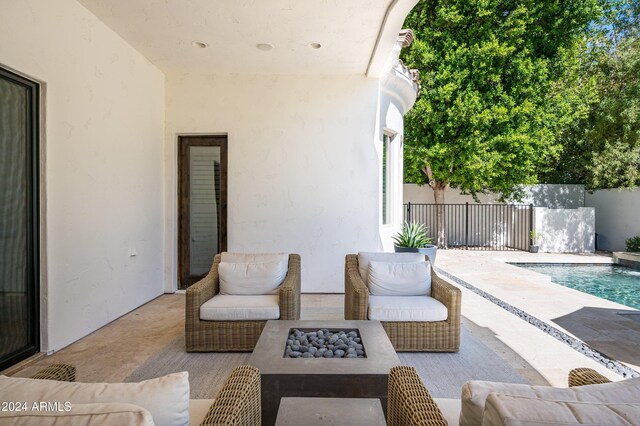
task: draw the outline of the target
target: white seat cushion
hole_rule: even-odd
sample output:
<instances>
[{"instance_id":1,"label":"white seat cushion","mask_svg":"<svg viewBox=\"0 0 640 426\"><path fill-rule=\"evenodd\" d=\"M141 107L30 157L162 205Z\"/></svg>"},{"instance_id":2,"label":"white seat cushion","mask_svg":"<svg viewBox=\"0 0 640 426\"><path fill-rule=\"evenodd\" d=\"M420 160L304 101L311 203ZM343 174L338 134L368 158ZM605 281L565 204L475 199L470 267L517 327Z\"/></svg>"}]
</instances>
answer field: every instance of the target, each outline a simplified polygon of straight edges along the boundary
<instances>
[{"instance_id":1,"label":"white seat cushion","mask_svg":"<svg viewBox=\"0 0 640 426\"><path fill-rule=\"evenodd\" d=\"M267 262L237 263L220 262L218 268L220 287L220 294L225 295L256 295L275 294L278 288L285 278L287 273L288 264L278 261L271 261Z\"/></svg>"},{"instance_id":2,"label":"white seat cushion","mask_svg":"<svg viewBox=\"0 0 640 426\"><path fill-rule=\"evenodd\" d=\"M180 372L153 379L142 381L138 383L91 383L69 382L11 377L0 376L0 393L5 401L24 401L31 405L35 402L60 401L76 404L113 403L124 403L136 405L145 409L152 415L154 424L158 426L189 426L189 387L188 372Z\"/></svg>"},{"instance_id":3,"label":"white seat cushion","mask_svg":"<svg viewBox=\"0 0 640 426\"><path fill-rule=\"evenodd\" d=\"M369 266L368 287L371 295L380 296L431 296L431 267L429 262L403 263L390 263L386 262L370 261Z\"/></svg>"},{"instance_id":4,"label":"white seat cushion","mask_svg":"<svg viewBox=\"0 0 640 426\"><path fill-rule=\"evenodd\" d=\"M190 425L196 426L201 425L205 418L211 406L215 400L213 399L191 399L189 402L189 411Z\"/></svg>"},{"instance_id":5,"label":"white seat cushion","mask_svg":"<svg viewBox=\"0 0 640 426\"><path fill-rule=\"evenodd\" d=\"M279 319L280 315L278 295L260 295L256 296L246 295L216 295L211 299L204 303L200 308L200 319L204 320L219 321L235 321L258 320L266 320Z\"/></svg>"},{"instance_id":6,"label":"white seat cushion","mask_svg":"<svg viewBox=\"0 0 640 426\"><path fill-rule=\"evenodd\" d=\"M358 266L360 275L365 284L368 284L369 262L372 261L386 262L401 263L408 263L425 262L425 255L418 253L398 253L376 252L360 252L358 255Z\"/></svg>"},{"instance_id":7,"label":"white seat cushion","mask_svg":"<svg viewBox=\"0 0 640 426\"><path fill-rule=\"evenodd\" d=\"M432 398L440 410L443 416L449 425L457 425L460 417L461 401L460 399L438 398Z\"/></svg>"},{"instance_id":8,"label":"white seat cushion","mask_svg":"<svg viewBox=\"0 0 640 426\"><path fill-rule=\"evenodd\" d=\"M373 320L395 322L413 321L414 322L426 322L443 321L447 319L448 315L448 311L445 305L433 298L428 296L369 296L368 307L368 319Z\"/></svg>"},{"instance_id":9,"label":"white seat cushion","mask_svg":"<svg viewBox=\"0 0 640 426\"><path fill-rule=\"evenodd\" d=\"M552 401L535 398L502 395L491 393L487 398L483 418L482 426L528 426L551 425L559 426L564 425L594 425L625 426L633 424L640 424L640 403L619 403L563 401Z\"/></svg>"}]
</instances>

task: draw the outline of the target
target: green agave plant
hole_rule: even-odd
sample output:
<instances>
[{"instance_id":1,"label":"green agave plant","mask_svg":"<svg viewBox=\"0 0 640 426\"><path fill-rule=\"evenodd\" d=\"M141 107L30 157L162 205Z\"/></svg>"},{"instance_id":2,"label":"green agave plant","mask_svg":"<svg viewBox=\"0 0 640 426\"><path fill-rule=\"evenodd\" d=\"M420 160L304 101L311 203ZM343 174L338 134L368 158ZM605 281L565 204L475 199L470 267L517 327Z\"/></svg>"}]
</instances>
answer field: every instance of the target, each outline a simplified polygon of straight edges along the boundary
<instances>
[{"instance_id":1,"label":"green agave plant","mask_svg":"<svg viewBox=\"0 0 640 426\"><path fill-rule=\"evenodd\" d=\"M424 224L415 222L409 223L405 222L402 227L401 231L397 235L392 238L396 245L400 247L423 248L433 243L433 239L427 236L428 229Z\"/></svg>"}]
</instances>

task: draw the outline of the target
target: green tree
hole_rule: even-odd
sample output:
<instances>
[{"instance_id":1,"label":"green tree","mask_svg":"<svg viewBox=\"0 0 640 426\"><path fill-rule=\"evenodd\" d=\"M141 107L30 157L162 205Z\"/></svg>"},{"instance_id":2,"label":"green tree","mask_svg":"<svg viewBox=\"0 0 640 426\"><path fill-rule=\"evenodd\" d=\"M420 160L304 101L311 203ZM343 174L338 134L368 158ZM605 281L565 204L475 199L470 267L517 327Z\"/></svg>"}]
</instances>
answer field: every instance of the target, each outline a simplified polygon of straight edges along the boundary
<instances>
[{"instance_id":1,"label":"green tree","mask_svg":"<svg viewBox=\"0 0 640 426\"><path fill-rule=\"evenodd\" d=\"M584 59L578 72L583 80L595 82L593 96L583 98L587 113L561 130L558 136L563 148L563 155L557 159L552 159L541 172L541 179L555 183L584 183L588 189L634 187L640 184L640 1L614 1L604 2L605 13L602 20L595 25L597 29L581 53Z\"/></svg>"},{"instance_id":2,"label":"green tree","mask_svg":"<svg viewBox=\"0 0 640 426\"><path fill-rule=\"evenodd\" d=\"M433 190L436 203L443 204L446 187L453 187L474 195L491 190L507 196L517 196L518 185L535 183L540 165L559 155L559 148L555 136L558 125L572 120L572 100L577 94L567 85L556 85L575 61L574 52L582 34L587 31L588 23L601 13L596 0L543 1L467 0L421 0L407 17L405 26L414 30L417 39L402 57L408 67L420 69L421 90L417 102L405 118L405 181L429 185ZM438 246L446 246L444 217L442 207L436 209Z\"/></svg>"}]
</instances>

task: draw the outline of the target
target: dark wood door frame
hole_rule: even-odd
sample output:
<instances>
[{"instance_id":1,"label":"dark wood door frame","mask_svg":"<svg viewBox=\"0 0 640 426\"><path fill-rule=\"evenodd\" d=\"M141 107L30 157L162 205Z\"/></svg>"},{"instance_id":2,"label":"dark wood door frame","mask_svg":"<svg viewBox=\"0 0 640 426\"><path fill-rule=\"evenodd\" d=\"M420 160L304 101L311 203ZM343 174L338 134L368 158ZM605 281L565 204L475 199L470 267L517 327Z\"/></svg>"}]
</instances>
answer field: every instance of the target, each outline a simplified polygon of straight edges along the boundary
<instances>
[{"instance_id":1,"label":"dark wood door frame","mask_svg":"<svg viewBox=\"0 0 640 426\"><path fill-rule=\"evenodd\" d=\"M219 199L217 199L218 209L218 250L222 252L227 250L227 135L180 135L178 139L178 272L178 287L184 289L204 276L193 276L189 274L190 254L190 243L189 239L190 229L190 210L189 195L190 191L189 146L220 146L220 184Z\"/></svg>"},{"instance_id":2,"label":"dark wood door frame","mask_svg":"<svg viewBox=\"0 0 640 426\"><path fill-rule=\"evenodd\" d=\"M28 318L28 345L0 358L0 371L40 351L40 86L37 82L33 81L0 67L0 78L27 89L27 111L25 111L26 125L25 133L26 137L26 197L29 205L27 213L28 226L25 233L27 262L26 291Z\"/></svg>"}]
</instances>

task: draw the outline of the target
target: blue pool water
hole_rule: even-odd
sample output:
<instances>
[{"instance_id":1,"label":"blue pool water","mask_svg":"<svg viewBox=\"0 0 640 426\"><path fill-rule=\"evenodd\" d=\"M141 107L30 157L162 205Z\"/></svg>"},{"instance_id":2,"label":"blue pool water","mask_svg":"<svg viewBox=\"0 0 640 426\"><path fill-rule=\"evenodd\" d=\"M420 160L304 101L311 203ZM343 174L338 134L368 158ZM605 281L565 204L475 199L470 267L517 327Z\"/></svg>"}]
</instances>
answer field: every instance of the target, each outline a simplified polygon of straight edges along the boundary
<instances>
[{"instance_id":1,"label":"blue pool water","mask_svg":"<svg viewBox=\"0 0 640 426\"><path fill-rule=\"evenodd\" d=\"M550 276L552 282L587 293L640 310L640 271L617 265L564 265L524 264L517 264L517 266Z\"/></svg>"}]
</instances>

